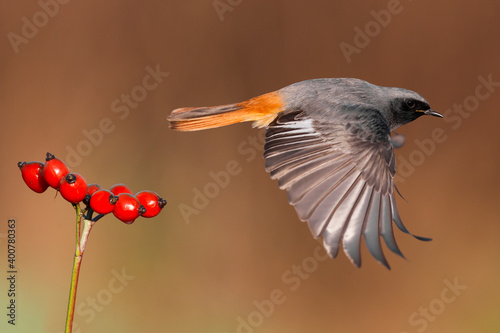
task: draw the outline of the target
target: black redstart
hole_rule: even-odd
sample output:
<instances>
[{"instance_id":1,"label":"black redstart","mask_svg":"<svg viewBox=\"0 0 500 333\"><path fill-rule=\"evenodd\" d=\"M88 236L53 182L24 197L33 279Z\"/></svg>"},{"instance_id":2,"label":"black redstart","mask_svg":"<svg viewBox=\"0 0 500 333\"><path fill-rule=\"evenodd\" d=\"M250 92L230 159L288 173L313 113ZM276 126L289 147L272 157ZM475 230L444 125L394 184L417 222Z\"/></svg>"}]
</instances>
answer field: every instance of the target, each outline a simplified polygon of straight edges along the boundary
<instances>
[{"instance_id":1,"label":"black redstart","mask_svg":"<svg viewBox=\"0 0 500 333\"><path fill-rule=\"evenodd\" d=\"M266 127L264 154L266 169L273 179L278 179L279 188L286 190L290 204L294 206L300 219L307 222L314 238L323 237L323 245L332 259L337 256L341 241L345 253L358 268L361 264L360 251L361 238L364 236L367 247L376 260L389 269L388 263L382 251L380 235L391 251L403 257L393 235L392 220L402 232L410 234L401 221L396 204L393 178L396 171L394 150L389 132L424 115L444 117L431 109L428 102L418 94L407 89L377 86L362 80L350 78L329 78L303 81L240 103L212 107L176 108L168 118L171 128L181 131L193 131L217 127L247 121L253 121L253 127ZM430 239L412 235L421 241Z\"/></svg>"}]
</instances>

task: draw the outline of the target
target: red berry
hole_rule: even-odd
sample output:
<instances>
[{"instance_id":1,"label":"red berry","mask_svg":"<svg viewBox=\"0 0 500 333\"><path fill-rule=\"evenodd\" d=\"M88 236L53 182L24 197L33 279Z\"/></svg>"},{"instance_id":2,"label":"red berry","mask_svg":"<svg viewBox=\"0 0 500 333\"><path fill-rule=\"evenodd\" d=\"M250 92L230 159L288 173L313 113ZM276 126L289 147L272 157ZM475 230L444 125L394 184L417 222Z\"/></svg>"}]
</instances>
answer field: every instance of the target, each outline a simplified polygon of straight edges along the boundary
<instances>
[{"instance_id":1,"label":"red berry","mask_svg":"<svg viewBox=\"0 0 500 333\"><path fill-rule=\"evenodd\" d=\"M97 184L90 184L87 186L85 198L83 199L83 203L87 205L89 205L91 196L97 191L101 189L101 186Z\"/></svg>"},{"instance_id":2,"label":"red berry","mask_svg":"<svg viewBox=\"0 0 500 333\"><path fill-rule=\"evenodd\" d=\"M101 186L97 184L90 184L87 186L86 193L92 196L96 191L101 190Z\"/></svg>"},{"instance_id":3,"label":"red berry","mask_svg":"<svg viewBox=\"0 0 500 333\"><path fill-rule=\"evenodd\" d=\"M65 163L61 160L57 158L53 155L47 152L46 162L42 170L42 173L45 180L52 188L58 189L61 181L69 172L69 169Z\"/></svg>"},{"instance_id":4,"label":"red berry","mask_svg":"<svg viewBox=\"0 0 500 333\"><path fill-rule=\"evenodd\" d=\"M100 214L107 214L112 212L119 198L111 192L107 190L101 189L92 194L90 201L90 205L91 209Z\"/></svg>"},{"instance_id":5,"label":"red berry","mask_svg":"<svg viewBox=\"0 0 500 333\"><path fill-rule=\"evenodd\" d=\"M124 193L133 194L131 190L125 185L121 183L120 184L116 184L112 186L109 190L115 195L120 195L118 194Z\"/></svg>"},{"instance_id":6,"label":"red berry","mask_svg":"<svg viewBox=\"0 0 500 333\"><path fill-rule=\"evenodd\" d=\"M113 210L113 214L120 220L125 223L130 224L134 222L139 216L145 212L145 208L142 206L137 198L131 194L127 193L119 193L118 196L118 200L115 205Z\"/></svg>"},{"instance_id":7,"label":"red berry","mask_svg":"<svg viewBox=\"0 0 500 333\"><path fill-rule=\"evenodd\" d=\"M81 202L85 198L87 186L85 179L81 175L74 173L69 173L62 179L59 188L59 190L64 199L74 204Z\"/></svg>"},{"instance_id":8,"label":"red berry","mask_svg":"<svg viewBox=\"0 0 500 333\"><path fill-rule=\"evenodd\" d=\"M162 199L157 193L150 191L142 191L135 194L140 203L146 208L146 212L140 216L148 218L158 215L161 210L166 204L166 200Z\"/></svg>"},{"instance_id":9,"label":"red berry","mask_svg":"<svg viewBox=\"0 0 500 333\"><path fill-rule=\"evenodd\" d=\"M40 162L19 162L18 165L22 173L22 177L25 182L29 188L38 193L42 193L49 187L45 180L42 174L42 171L44 164Z\"/></svg>"}]
</instances>

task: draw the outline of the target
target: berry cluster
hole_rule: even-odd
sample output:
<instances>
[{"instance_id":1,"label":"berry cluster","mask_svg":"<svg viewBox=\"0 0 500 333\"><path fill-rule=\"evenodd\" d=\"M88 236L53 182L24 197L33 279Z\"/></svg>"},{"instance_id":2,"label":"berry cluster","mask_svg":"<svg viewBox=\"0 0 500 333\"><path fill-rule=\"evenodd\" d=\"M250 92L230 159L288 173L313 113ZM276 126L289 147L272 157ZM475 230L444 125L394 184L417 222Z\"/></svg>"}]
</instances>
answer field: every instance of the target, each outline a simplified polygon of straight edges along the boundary
<instances>
[{"instance_id":1,"label":"berry cluster","mask_svg":"<svg viewBox=\"0 0 500 333\"><path fill-rule=\"evenodd\" d=\"M150 218L158 215L162 208L166 205L166 201L160 197L155 192L149 191L143 191L139 192L134 195L128 187L123 184L117 184L111 187L109 190L103 189L97 184L92 184L88 185L84 178L79 174L70 172L68 167L64 162L53 155L47 152L45 163L37 162L19 162L18 165L21 171L23 179L29 188L38 193L43 193L49 186L59 191L63 198L75 205L83 202L89 208L87 212L89 218L93 212L100 214L92 220L96 221L103 216L110 213L123 222L129 224L133 223L139 216Z\"/></svg>"}]
</instances>

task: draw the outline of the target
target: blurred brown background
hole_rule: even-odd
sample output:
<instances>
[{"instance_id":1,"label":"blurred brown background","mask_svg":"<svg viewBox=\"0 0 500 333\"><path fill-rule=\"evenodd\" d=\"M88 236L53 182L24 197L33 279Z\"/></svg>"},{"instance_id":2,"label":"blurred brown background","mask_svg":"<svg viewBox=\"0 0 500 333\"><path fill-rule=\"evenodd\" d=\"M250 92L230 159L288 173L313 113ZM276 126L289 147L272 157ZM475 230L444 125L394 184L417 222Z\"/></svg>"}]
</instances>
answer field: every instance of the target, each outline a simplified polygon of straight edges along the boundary
<instances>
[{"instance_id":1,"label":"blurred brown background","mask_svg":"<svg viewBox=\"0 0 500 333\"><path fill-rule=\"evenodd\" d=\"M6 235L8 218L17 219L18 308L16 327L6 324L7 280L0 278L1 332L63 332L74 245L74 211L52 188L40 196L24 186L16 162L43 159L47 151L72 162L72 170L105 187L124 181L134 191L151 188L169 201L166 209L155 219L140 219L128 226L111 217L102 218L92 231L82 268L75 321L80 332L408 332L500 332L500 262L499 157L500 83L499 4L492 1L367 1L362 4L349 1L184 0L180 1L72 1L66 3L1 1L0 88L2 164L0 256L4 273L7 269ZM421 93L436 110L447 114L447 119L423 118L401 129L408 143L396 153L403 181L397 185L408 202L399 199L399 209L409 230L435 239L425 244L397 231L395 236L408 261L386 251L392 270L383 269L363 247L363 268L355 269L342 252L336 260L320 261L313 256L318 245L264 168L261 144L252 148L260 133L247 123L198 133L180 133L169 130L166 117L176 107L225 104L240 101L299 81L319 77L358 77L379 85L404 87ZM231 160L238 162L240 173L231 177L226 187L217 189L198 212L184 219L179 207L193 207L194 193L213 181L209 172L221 172ZM439 142L429 141L436 128L447 137ZM358 48L347 57L339 45ZM150 71L158 71L157 82L150 78L143 81ZM128 106L120 98L133 94ZM367 28L370 37L355 36ZM279 304L268 306L272 294ZM493 84L476 88L489 78ZM109 126L98 129L104 118Z\"/></svg>"}]
</instances>

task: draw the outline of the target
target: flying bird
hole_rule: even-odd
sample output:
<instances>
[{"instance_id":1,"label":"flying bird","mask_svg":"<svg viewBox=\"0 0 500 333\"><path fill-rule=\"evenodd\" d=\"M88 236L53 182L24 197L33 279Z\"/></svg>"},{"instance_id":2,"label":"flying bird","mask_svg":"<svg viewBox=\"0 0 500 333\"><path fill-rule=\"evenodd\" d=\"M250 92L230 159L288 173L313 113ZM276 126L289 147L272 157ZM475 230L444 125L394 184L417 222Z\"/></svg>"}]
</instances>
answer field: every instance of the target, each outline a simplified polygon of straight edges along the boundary
<instances>
[{"instance_id":1,"label":"flying bird","mask_svg":"<svg viewBox=\"0 0 500 333\"><path fill-rule=\"evenodd\" d=\"M394 177L396 170L394 147L391 141L391 131L424 115L444 117L432 110L428 102L416 92L400 88L378 86L359 79L349 78L327 78L302 81L283 88L239 103L210 107L191 107L175 109L168 118L172 129L180 131L197 131L241 122L252 121L254 127L266 128L264 152L265 167L273 179L277 179L280 188L286 190L289 203L294 206L300 220L307 222L314 238L322 237L324 247L331 258L337 257L341 243L345 253L355 266L361 266L360 248L363 237L369 251L379 263L390 269L381 247L381 238L392 252L404 257L395 241L392 221L402 231L424 241L431 239L412 235L404 226L396 205Z\"/></svg>"}]
</instances>

